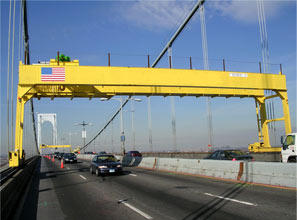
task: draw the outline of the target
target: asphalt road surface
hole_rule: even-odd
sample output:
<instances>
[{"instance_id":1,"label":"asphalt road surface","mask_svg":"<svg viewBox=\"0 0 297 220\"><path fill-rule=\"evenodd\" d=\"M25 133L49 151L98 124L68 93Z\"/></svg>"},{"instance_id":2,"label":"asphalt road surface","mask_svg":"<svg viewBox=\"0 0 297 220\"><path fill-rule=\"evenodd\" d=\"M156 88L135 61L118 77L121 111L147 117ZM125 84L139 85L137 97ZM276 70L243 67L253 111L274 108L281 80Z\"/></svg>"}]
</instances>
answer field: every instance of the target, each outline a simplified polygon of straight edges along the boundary
<instances>
[{"instance_id":1,"label":"asphalt road surface","mask_svg":"<svg viewBox=\"0 0 297 220\"><path fill-rule=\"evenodd\" d=\"M189 176L147 170L136 168L124 168L124 174L119 176L111 176L99 177L89 173L89 162L83 161L73 164L66 164L64 169L60 169L60 161L53 162L46 158L42 158L34 173L32 184L27 192L27 198L23 201L24 207L20 208L17 216L21 219L38 219L42 220L67 219L91 220L100 219L133 219L158 219L162 220L171 219L185 220L196 219L238 219L242 220L249 219L271 219L283 220L296 219L296 191L292 190L222 181L213 179Z\"/></svg>"}]
</instances>

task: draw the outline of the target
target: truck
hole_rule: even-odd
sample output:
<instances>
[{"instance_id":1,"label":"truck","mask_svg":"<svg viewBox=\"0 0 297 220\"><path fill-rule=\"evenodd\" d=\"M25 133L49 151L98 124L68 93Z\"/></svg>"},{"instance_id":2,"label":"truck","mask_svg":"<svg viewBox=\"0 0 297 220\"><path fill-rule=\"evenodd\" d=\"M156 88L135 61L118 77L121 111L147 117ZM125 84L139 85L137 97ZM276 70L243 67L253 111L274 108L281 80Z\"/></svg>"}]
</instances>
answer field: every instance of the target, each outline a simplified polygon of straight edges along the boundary
<instances>
[{"instance_id":1,"label":"truck","mask_svg":"<svg viewBox=\"0 0 297 220\"><path fill-rule=\"evenodd\" d=\"M281 161L284 163L296 163L297 155L297 148L295 140L296 138L297 133L290 133L285 136L281 136L282 149L281 150Z\"/></svg>"}]
</instances>

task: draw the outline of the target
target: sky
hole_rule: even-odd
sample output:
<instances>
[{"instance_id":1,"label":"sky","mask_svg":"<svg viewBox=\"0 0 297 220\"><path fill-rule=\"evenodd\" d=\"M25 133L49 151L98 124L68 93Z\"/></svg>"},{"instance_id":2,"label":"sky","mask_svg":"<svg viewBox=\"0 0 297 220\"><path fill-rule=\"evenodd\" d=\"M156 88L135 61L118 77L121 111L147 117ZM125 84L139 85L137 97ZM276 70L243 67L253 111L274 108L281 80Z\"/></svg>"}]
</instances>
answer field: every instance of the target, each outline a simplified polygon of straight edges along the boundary
<instances>
[{"instance_id":1,"label":"sky","mask_svg":"<svg viewBox=\"0 0 297 220\"><path fill-rule=\"evenodd\" d=\"M57 51L78 60L83 65L107 66L107 54L111 53L111 66L147 67L147 54L151 56L151 63L159 54L170 38L195 4L195 1L78 1L41 1L27 0L30 53L31 62L48 61L56 56ZM238 0L214 1L205 1L206 29L210 70L222 70L222 59L226 60L226 69L232 71L259 72L259 63L262 59L261 45L256 1L242 1ZM271 73L278 74L280 62L287 79L287 83L292 129L296 132L296 1L264 1L271 66ZM14 132L15 104L18 79L18 61L23 59L23 47L20 38L20 1L15 2L15 31L13 32L13 16L10 21L11 29L9 45L9 12L10 2L3 0L1 4L1 143L1 154L13 149L13 140L10 135ZM70 132L71 136L71 146L82 146L81 127L73 125L83 121L94 124L87 127L87 141L97 133L120 106L119 101L113 100L104 103L98 99L56 99L46 99L34 100L35 113L55 113L57 117L59 140L61 144L70 144ZM251 98L212 98L211 109L213 125L213 147L229 146L234 148L247 147L251 143L258 141L255 101ZM207 98L174 97L175 105L177 140L177 151L197 151L208 150ZM194 69L203 69L203 60L200 17L197 12L174 43L172 49L172 57L173 68L185 69L189 68L189 57L192 57ZM171 123L171 108L170 97L151 97L153 151L173 151L173 139ZM142 99L142 102L134 102L136 149L142 151L149 151L148 130L147 97L136 97ZM120 151L120 121L118 116L114 122L88 149L94 151ZM129 111L132 103L128 103L123 112L124 129L126 136L126 150L132 150L132 115ZM32 134L29 104L25 106L24 148L33 155ZM284 134L284 122L275 123L276 133L271 132L271 141L274 146L279 145L280 135ZM41 130L44 144L52 144L52 128L50 123L44 123ZM281 117L283 113L280 100L275 99L275 116ZM168 68L168 57L167 53L156 67ZM9 92L9 126L7 126L7 88ZM14 1L11 1L11 15L14 10ZM9 71L9 86L7 86L7 77ZM10 142L8 147L8 134Z\"/></svg>"}]
</instances>

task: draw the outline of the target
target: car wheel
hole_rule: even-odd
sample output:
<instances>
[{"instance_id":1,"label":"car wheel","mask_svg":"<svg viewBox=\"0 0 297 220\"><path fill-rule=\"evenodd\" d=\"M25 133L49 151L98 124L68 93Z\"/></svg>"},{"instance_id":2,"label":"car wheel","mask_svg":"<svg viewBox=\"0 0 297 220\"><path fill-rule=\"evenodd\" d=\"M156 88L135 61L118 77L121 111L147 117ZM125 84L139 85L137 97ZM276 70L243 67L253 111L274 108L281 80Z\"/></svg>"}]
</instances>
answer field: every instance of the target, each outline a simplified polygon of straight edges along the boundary
<instances>
[{"instance_id":1,"label":"car wheel","mask_svg":"<svg viewBox=\"0 0 297 220\"><path fill-rule=\"evenodd\" d=\"M93 170L91 166L90 169L90 173L93 174Z\"/></svg>"},{"instance_id":2,"label":"car wheel","mask_svg":"<svg viewBox=\"0 0 297 220\"><path fill-rule=\"evenodd\" d=\"M291 158L287 161L290 163L296 163L296 158Z\"/></svg>"},{"instance_id":3,"label":"car wheel","mask_svg":"<svg viewBox=\"0 0 297 220\"><path fill-rule=\"evenodd\" d=\"M96 169L95 174L96 172L96 176L100 176L100 173L98 169Z\"/></svg>"}]
</instances>

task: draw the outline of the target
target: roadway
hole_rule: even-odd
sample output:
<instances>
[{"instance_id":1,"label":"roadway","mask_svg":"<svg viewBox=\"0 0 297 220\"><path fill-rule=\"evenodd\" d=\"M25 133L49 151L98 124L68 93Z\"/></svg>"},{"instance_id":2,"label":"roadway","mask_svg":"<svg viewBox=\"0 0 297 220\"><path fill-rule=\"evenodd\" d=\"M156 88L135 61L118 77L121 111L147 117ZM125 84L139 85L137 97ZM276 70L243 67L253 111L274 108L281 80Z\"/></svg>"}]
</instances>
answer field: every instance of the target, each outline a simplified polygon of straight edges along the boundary
<instances>
[{"instance_id":1,"label":"roadway","mask_svg":"<svg viewBox=\"0 0 297 220\"><path fill-rule=\"evenodd\" d=\"M99 177L89 173L89 162L80 160L77 164L66 164L64 169L60 169L60 161L53 162L43 157L34 172L31 186L27 191L27 196L23 202L23 208L19 208L15 219L81 219L165 219L178 219L182 220L199 219L282 219L296 219L296 191L284 189L230 182L212 179L146 170L134 167L124 168L124 174L120 176L111 176Z\"/></svg>"}]
</instances>

